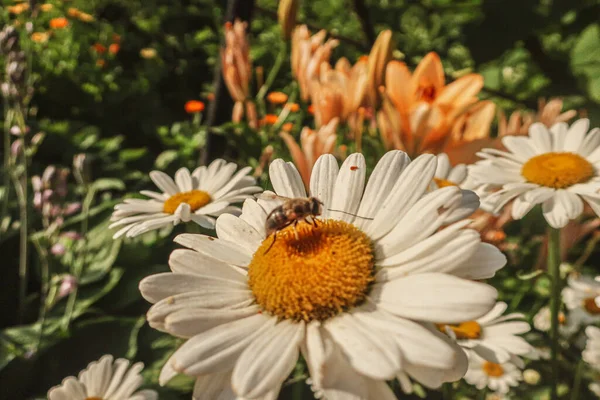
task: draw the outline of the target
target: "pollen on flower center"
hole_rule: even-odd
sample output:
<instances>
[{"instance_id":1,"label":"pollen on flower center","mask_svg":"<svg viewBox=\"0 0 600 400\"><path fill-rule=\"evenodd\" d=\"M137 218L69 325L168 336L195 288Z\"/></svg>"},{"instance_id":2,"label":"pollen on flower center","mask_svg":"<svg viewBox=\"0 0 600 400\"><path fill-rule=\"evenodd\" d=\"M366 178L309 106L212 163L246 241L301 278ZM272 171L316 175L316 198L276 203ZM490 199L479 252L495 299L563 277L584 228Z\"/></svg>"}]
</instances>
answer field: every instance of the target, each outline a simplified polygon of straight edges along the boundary
<instances>
[{"instance_id":1,"label":"pollen on flower center","mask_svg":"<svg viewBox=\"0 0 600 400\"><path fill-rule=\"evenodd\" d=\"M458 340L473 339L477 339L481 337L481 328L480 324L475 321L467 321L457 325L445 324L436 324L439 330L445 333L449 328L453 332Z\"/></svg>"},{"instance_id":2,"label":"pollen on flower center","mask_svg":"<svg viewBox=\"0 0 600 400\"><path fill-rule=\"evenodd\" d=\"M585 299L584 298L583 305L584 307L587 312L594 315L600 314L600 306L599 308L595 301L595 297L590 297Z\"/></svg>"},{"instance_id":3,"label":"pollen on flower center","mask_svg":"<svg viewBox=\"0 0 600 400\"><path fill-rule=\"evenodd\" d=\"M309 321L314 320L325 320L364 301L369 285L374 279L374 255L371 242L367 235L354 226L343 221L328 220L319 222L316 227L304 222L295 227L291 226L277 233L275 241L273 235L267 237L256 251L248 268L249 285L258 304L266 311L280 318Z\"/></svg>"},{"instance_id":4,"label":"pollen on flower center","mask_svg":"<svg viewBox=\"0 0 600 400\"><path fill-rule=\"evenodd\" d=\"M188 204L193 212L204 206L209 203L210 203L211 199L210 195L206 192L198 190L193 190L188 192L178 193L172 196L164 202L163 208L163 212L170 214L174 214L180 204L184 203Z\"/></svg>"},{"instance_id":5,"label":"pollen on flower center","mask_svg":"<svg viewBox=\"0 0 600 400\"><path fill-rule=\"evenodd\" d=\"M450 186L458 186L457 184L451 181L445 179L435 178L434 177L434 181L438 187L438 188L442 188Z\"/></svg>"},{"instance_id":6,"label":"pollen on flower center","mask_svg":"<svg viewBox=\"0 0 600 400\"><path fill-rule=\"evenodd\" d=\"M482 368L483 370L488 376L493 377L499 377L503 375L504 374L504 370L500 364L495 363L486 361L483 365Z\"/></svg>"},{"instance_id":7,"label":"pollen on flower center","mask_svg":"<svg viewBox=\"0 0 600 400\"><path fill-rule=\"evenodd\" d=\"M529 182L552 188L563 188L587 181L594 175L594 169L591 163L584 158L577 154L565 152L560 153L556 152L552 152L533 157L524 164L521 170L522 176Z\"/></svg>"}]
</instances>

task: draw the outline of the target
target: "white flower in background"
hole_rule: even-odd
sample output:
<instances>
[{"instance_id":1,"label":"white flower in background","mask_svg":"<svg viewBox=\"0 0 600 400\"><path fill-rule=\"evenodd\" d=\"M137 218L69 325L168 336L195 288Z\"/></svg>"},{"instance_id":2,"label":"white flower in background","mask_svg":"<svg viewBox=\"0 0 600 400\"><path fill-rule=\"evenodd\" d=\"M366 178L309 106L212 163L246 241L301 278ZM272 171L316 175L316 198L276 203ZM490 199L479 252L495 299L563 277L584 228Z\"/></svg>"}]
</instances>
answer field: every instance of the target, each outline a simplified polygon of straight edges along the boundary
<instances>
[{"instance_id":1,"label":"white flower in background","mask_svg":"<svg viewBox=\"0 0 600 400\"><path fill-rule=\"evenodd\" d=\"M600 398L600 383L592 383L588 385L588 389L598 397Z\"/></svg>"},{"instance_id":2,"label":"white flower in background","mask_svg":"<svg viewBox=\"0 0 600 400\"><path fill-rule=\"evenodd\" d=\"M105 355L97 361L90 363L86 369L80 372L78 377L71 376L64 379L61 385L51 388L48 393L48 400L158 400L158 393L153 390L147 390L135 391L143 384L143 379L140 373L143 368L143 363L136 363L129 367L129 361L125 359L118 359L114 361L112 355Z\"/></svg>"},{"instance_id":3,"label":"white flower in background","mask_svg":"<svg viewBox=\"0 0 600 400\"><path fill-rule=\"evenodd\" d=\"M174 241L190 249L175 250L170 257L171 272L146 277L139 286L143 296L153 304L147 315L150 326L188 340L171 357L161 372L160 381L163 385L179 372L197 377L194 393L202 398L236 399L276 398L282 384L296 364L300 351L307 362L314 391L329 398L395 399L385 380L414 378L428 387L439 387L443 382L459 380L467 370L467 360L464 351L429 322L444 320L453 323L481 317L495 305L496 289L473 280L490 278L507 260L495 247L481 242L478 232L464 228L470 221L456 221L474 210L464 205L461 190L455 186L427 192L436 168L436 157L426 154L411 162L403 151L391 151L380 160L365 186L366 166L362 154L350 155L340 168L332 155L322 155L313 168L309 193L322 201L322 213L312 224L306 220L267 237L265 227L268 214L283 200L246 199L241 216L222 215L216 223L217 238L196 234L180 234ZM292 198L308 196L298 172L292 164L277 159L270 165L270 178L276 194ZM456 219L447 226L450 214Z\"/></svg>"},{"instance_id":4,"label":"white flower in background","mask_svg":"<svg viewBox=\"0 0 600 400\"><path fill-rule=\"evenodd\" d=\"M242 202L253 194L263 190L255 185L255 179L249 175L250 167L243 168L236 173L237 165L233 163L228 163L221 159L217 159L208 166L202 166L195 169L191 174L187 168L181 168L176 172L174 181L165 173L158 171L151 171L150 178L163 193L145 190L140 192L151 199L125 199L123 203L116 205L111 220L110 228L117 227L123 227L113 235L115 239L123 235L132 237L173 224L192 221L205 228L214 229L215 217L225 213L239 213L241 209L230 204Z\"/></svg>"},{"instance_id":5,"label":"white flower in background","mask_svg":"<svg viewBox=\"0 0 600 400\"><path fill-rule=\"evenodd\" d=\"M526 318L522 313L513 313L503 316L501 315L507 310L507 304L499 301L489 313L477 319L456 324L437 324L438 328L457 341L460 346L470 349L486 360L497 363L509 362L512 355L526 356L535 350L527 341L517 335L529 332L531 328L527 322L518 320Z\"/></svg>"},{"instance_id":6,"label":"white flower in background","mask_svg":"<svg viewBox=\"0 0 600 400\"><path fill-rule=\"evenodd\" d=\"M474 180L486 185L488 189L499 190L490 192L482 198L482 208L495 213L499 212L503 206L513 199L512 214L513 219L520 219L525 215L537 204L542 204L543 214L549 225L555 228L562 228L571 220L577 218L583 211L585 200L596 213L600 215L600 129L596 128L588 133L589 121L581 118L569 127L566 123L557 123L549 129L540 123L533 123L529 129L529 136L504 136L501 141L508 151L493 149L485 149L477 155L485 159L478 162L469 170Z\"/></svg>"},{"instance_id":7,"label":"white flower in background","mask_svg":"<svg viewBox=\"0 0 600 400\"><path fill-rule=\"evenodd\" d=\"M600 328L593 326L588 326L585 330L587 340L585 349L582 354L582 358L596 370L600 371Z\"/></svg>"},{"instance_id":8,"label":"white flower in background","mask_svg":"<svg viewBox=\"0 0 600 400\"><path fill-rule=\"evenodd\" d=\"M468 370L464 378L466 382L481 390L487 387L492 390L501 394L505 394L509 392L511 387L517 387L523 378L521 370L524 366L522 360L516 356L512 356L509 361L502 363L493 363L482 358L472 351L468 351L468 355L469 363Z\"/></svg>"},{"instance_id":9,"label":"white flower in background","mask_svg":"<svg viewBox=\"0 0 600 400\"><path fill-rule=\"evenodd\" d=\"M568 336L577 332L579 325L577 316L572 312L567 316L564 312L560 311L558 316L559 326L559 333L564 336ZM549 306L544 306L533 316L533 325L538 331L548 332L551 327L551 314Z\"/></svg>"},{"instance_id":10,"label":"white flower in background","mask_svg":"<svg viewBox=\"0 0 600 400\"><path fill-rule=\"evenodd\" d=\"M572 274L567 279L567 285L562 292L562 299L569 312L568 319L573 319L577 326L591 324L600 321L600 283L593 278Z\"/></svg>"},{"instance_id":11,"label":"white flower in background","mask_svg":"<svg viewBox=\"0 0 600 400\"><path fill-rule=\"evenodd\" d=\"M444 152L435 156L438 158L436 171L434 177L434 188L440 188L450 186L456 186L463 187L462 185L467 181L468 175L468 170L466 164L459 164L454 167L451 166L448 156Z\"/></svg>"}]
</instances>

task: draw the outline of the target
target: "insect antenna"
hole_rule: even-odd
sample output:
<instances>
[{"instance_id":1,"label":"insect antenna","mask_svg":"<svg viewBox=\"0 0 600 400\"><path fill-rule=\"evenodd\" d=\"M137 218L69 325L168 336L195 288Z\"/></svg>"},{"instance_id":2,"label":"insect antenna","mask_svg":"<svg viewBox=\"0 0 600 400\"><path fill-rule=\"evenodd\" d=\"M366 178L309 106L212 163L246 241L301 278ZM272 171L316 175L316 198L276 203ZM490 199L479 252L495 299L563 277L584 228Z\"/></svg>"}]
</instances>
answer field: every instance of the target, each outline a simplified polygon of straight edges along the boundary
<instances>
[{"instance_id":1,"label":"insect antenna","mask_svg":"<svg viewBox=\"0 0 600 400\"><path fill-rule=\"evenodd\" d=\"M330 209L326 209L329 211L338 212L353 216L357 218L358 218L366 220L374 220L374 218L358 216L358 215L340 210Z\"/></svg>"}]
</instances>

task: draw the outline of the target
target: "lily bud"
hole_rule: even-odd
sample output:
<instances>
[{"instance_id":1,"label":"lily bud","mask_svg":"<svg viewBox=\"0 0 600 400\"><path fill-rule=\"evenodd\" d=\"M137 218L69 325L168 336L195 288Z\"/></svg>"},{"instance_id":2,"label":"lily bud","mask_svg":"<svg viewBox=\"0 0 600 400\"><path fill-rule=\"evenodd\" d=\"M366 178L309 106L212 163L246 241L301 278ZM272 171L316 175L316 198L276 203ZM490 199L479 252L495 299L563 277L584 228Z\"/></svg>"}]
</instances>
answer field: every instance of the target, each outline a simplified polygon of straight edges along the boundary
<instances>
[{"instance_id":1,"label":"lily bud","mask_svg":"<svg viewBox=\"0 0 600 400\"><path fill-rule=\"evenodd\" d=\"M368 94L370 103L374 106L378 104L379 97L378 94L378 88L384 84L385 73L388 62L392 60L392 55L394 48L394 44L392 38L392 30L383 30L378 36L369 55L368 62Z\"/></svg>"},{"instance_id":2,"label":"lily bud","mask_svg":"<svg viewBox=\"0 0 600 400\"><path fill-rule=\"evenodd\" d=\"M280 0L278 10L278 20L282 30L282 34L284 39L289 40L296 25L296 20L297 12L299 4L299 0Z\"/></svg>"}]
</instances>

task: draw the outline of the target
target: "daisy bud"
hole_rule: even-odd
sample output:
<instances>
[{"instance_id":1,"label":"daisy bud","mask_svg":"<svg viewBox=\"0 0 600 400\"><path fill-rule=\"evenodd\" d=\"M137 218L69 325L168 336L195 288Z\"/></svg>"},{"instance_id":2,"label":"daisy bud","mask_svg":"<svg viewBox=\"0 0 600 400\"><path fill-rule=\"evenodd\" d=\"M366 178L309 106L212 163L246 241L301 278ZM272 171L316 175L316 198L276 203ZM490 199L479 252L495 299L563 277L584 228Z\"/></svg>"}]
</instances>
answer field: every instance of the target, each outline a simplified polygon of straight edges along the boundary
<instances>
[{"instance_id":1,"label":"daisy bud","mask_svg":"<svg viewBox=\"0 0 600 400\"><path fill-rule=\"evenodd\" d=\"M21 131L19 127L15 125L10 128L10 132L12 135L19 136L21 135Z\"/></svg>"},{"instance_id":2,"label":"daisy bud","mask_svg":"<svg viewBox=\"0 0 600 400\"><path fill-rule=\"evenodd\" d=\"M23 144L22 140L17 140L11 144L11 154L15 157L16 157L22 153L23 148Z\"/></svg>"},{"instance_id":3,"label":"daisy bud","mask_svg":"<svg viewBox=\"0 0 600 400\"><path fill-rule=\"evenodd\" d=\"M77 286L77 281L75 277L71 275L66 275L63 279L60 285L58 293L58 297L59 299L69 295Z\"/></svg>"},{"instance_id":4,"label":"daisy bud","mask_svg":"<svg viewBox=\"0 0 600 400\"><path fill-rule=\"evenodd\" d=\"M52 255L59 256L64 255L66 251L66 249L64 245L60 243L56 243L51 247L50 251Z\"/></svg>"},{"instance_id":5,"label":"daisy bud","mask_svg":"<svg viewBox=\"0 0 600 400\"><path fill-rule=\"evenodd\" d=\"M40 132L36 134L31 138L31 145L36 146L40 144L44 139L45 137L45 133L41 132Z\"/></svg>"},{"instance_id":6,"label":"daisy bud","mask_svg":"<svg viewBox=\"0 0 600 400\"><path fill-rule=\"evenodd\" d=\"M145 59L151 59L156 57L157 55L157 51L153 48L144 48L140 50L140 56Z\"/></svg>"},{"instance_id":7,"label":"daisy bud","mask_svg":"<svg viewBox=\"0 0 600 400\"><path fill-rule=\"evenodd\" d=\"M523 371L523 377L525 382L530 385L536 385L540 382L541 377L539 372L533 369L527 369Z\"/></svg>"},{"instance_id":8,"label":"daisy bud","mask_svg":"<svg viewBox=\"0 0 600 400\"><path fill-rule=\"evenodd\" d=\"M282 35L285 40L289 40L295 27L296 23L296 17L299 4L299 0L282 0L279 2L278 13L278 20L282 30Z\"/></svg>"}]
</instances>

